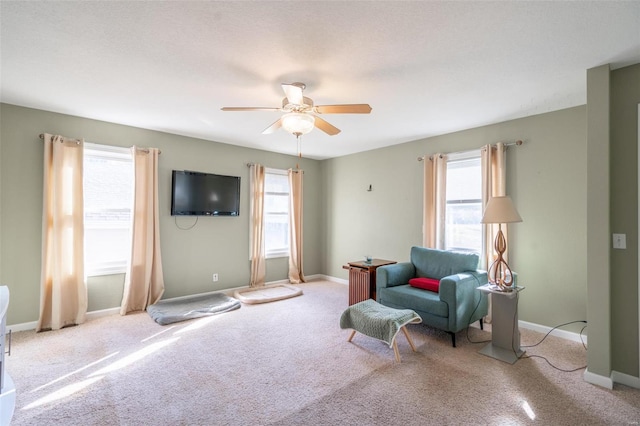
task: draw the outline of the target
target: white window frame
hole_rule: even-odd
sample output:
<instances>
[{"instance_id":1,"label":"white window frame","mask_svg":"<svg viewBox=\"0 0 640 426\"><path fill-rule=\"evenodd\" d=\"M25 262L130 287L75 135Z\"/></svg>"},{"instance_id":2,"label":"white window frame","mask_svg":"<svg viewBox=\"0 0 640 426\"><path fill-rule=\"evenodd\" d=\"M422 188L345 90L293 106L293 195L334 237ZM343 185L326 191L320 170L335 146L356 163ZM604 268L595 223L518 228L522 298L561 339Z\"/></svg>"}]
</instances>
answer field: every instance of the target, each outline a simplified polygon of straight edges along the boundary
<instances>
[{"instance_id":1,"label":"white window frame","mask_svg":"<svg viewBox=\"0 0 640 426\"><path fill-rule=\"evenodd\" d=\"M133 169L133 157L130 148L118 147L92 143L84 143L84 156L88 155L112 160L116 160L129 163ZM100 276L126 273L129 261L131 247L127 247L123 252L123 259L116 261L104 261L90 266L85 259L85 276ZM110 223L105 222L103 223L89 221L85 220L84 227L86 232L87 229L116 229L120 230L125 229L131 234L132 221L130 220ZM133 198L132 196L130 208L133 209ZM131 186L135 185L132 179Z\"/></svg>"},{"instance_id":2,"label":"white window frame","mask_svg":"<svg viewBox=\"0 0 640 426\"><path fill-rule=\"evenodd\" d=\"M471 160L481 160L481 150L473 150L462 152L447 154L447 164ZM482 256L484 249L483 244L481 243L479 252L472 248L458 247L451 247L447 246L447 241L446 237L447 233L447 222L445 218L445 249L450 250L470 252L475 252ZM482 207L482 199L480 195L480 199L473 199L455 200L451 201L448 199L445 200L446 205L457 204L479 203ZM482 241L482 226L480 226L480 240ZM482 177L480 174L477 178L481 181ZM481 186L481 183L477 184Z\"/></svg>"},{"instance_id":3,"label":"white window frame","mask_svg":"<svg viewBox=\"0 0 640 426\"><path fill-rule=\"evenodd\" d=\"M280 247L275 249L271 249L266 246L267 236L267 224L269 215L274 215L285 216L287 221L287 229L289 229L289 209L285 212L267 212L266 207L267 204L266 199L269 196L286 196L288 200L290 196L290 187L288 193L278 192L267 192L266 187L266 183L267 175L271 174L274 175L282 175L287 176L288 174L287 170L269 168L265 168L265 192L264 194L265 198L264 224L263 228L265 233L264 239L265 243L265 258L267 259L289 257L289 251L290 240L288 237L286 247ZM291 205L287 199L287 206Z\"/></svg>"}]
</instances>

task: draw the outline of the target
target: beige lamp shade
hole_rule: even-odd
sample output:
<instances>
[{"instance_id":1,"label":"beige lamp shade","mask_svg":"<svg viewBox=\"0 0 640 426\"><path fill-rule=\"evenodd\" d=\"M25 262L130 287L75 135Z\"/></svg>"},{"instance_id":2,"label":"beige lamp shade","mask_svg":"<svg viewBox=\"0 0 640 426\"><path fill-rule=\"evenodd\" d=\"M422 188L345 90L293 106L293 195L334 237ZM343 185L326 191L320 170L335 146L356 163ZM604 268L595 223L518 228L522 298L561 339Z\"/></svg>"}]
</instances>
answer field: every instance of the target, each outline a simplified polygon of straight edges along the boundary
<instances>
[{"instance_id":1,"label":"beige lamp shade","mask_svg":"<svg viewBox=\"0 0 640 426\"><path fill-rule=\"evenodd\" d=\"M522 219L509 196L493 196L487 204L481 223L507 223L522 222Z\"/></svg>"}]
</instances>

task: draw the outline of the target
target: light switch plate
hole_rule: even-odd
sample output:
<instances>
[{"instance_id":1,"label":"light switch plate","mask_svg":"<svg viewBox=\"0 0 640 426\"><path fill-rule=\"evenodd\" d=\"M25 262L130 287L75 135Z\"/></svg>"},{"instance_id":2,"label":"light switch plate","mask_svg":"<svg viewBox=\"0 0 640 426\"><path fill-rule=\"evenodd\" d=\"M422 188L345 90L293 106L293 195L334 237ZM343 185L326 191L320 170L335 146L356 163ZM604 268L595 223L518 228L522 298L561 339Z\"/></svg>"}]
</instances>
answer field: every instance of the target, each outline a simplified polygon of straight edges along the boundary
<instances>
[{"instance_id":1,"label":"light switch plate","mask_svg":"<svg viewBox=\"0 0 640 426\"><path fill-rule=\"evenodd\" d=\"M626 234L613 234L613 248L616 249L626 249Z\"/></svg>"}]
</instances>

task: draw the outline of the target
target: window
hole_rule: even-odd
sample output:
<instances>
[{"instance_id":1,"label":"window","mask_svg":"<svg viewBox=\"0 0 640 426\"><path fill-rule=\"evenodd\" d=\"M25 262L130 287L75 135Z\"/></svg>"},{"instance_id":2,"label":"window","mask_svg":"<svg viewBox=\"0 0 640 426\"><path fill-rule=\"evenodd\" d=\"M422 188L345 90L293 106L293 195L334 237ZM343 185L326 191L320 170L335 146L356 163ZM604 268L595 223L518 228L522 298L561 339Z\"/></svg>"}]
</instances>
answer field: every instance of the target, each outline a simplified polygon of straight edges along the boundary
<instances>
[{"instance_id":1,"label":"window","mask_svg":"<svg viewBox=\"0 0 640 426\"><path fill-rule=\"evenodd\" d=\"M445 249L450 250L468 251L482 253L482 227L481 222L482 214L481 163L479 151L450 155L447 165L446 192Z\"/></svg>"},{"instance_id":2,"label":"window","mask_svg":"<svg viewBox=\"0 0 640 426\"><path fill-rule=\"evenodd\" d=\"M286 170L266 169L265 174L264 218L265 258L283 257L287 257L289 253L289 184Z\"/></svg>"},{"instance_id":3,"label":"window","mask_svg":"<svg viewBox=\"0 0 640 426\"><path fill-rule=\"evenodd\" d=\"M131 213L133 201L133 161L130 149L85 143L84 153L84 215L85 251L84 256L85 272L87 276L105 275L125 272L131 248Z\"/></svg>"}]
</instances>

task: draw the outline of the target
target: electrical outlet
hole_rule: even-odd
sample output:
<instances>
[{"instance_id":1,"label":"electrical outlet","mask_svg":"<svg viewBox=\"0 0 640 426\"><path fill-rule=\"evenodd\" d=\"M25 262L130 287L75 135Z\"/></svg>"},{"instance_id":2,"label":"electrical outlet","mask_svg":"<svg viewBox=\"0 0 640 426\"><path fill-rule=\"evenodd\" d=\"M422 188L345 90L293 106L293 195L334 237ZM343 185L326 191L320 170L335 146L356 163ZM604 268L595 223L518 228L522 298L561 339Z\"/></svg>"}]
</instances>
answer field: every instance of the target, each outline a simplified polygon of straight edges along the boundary
<instances>
[{"instance_id":1,"label":"electrical outlet","mask_svg":"<svg viewBox=\"0 0 640 426\"><path fill-rule=\"evenodd\" d=\"M219 277L217 273L214 273L213 276L213 282L217 282L219 278Z\"/></svg>"},{"instance_id":2,"label":"electrical outlet","mask_svg":"<svg viewBox=\"0 0 640 426\"><path fill-rule=\"evenodd\" d=\"M626 249L626 234L613 234L613 248L616 249Z\"/></svg>"}]
</instances>

